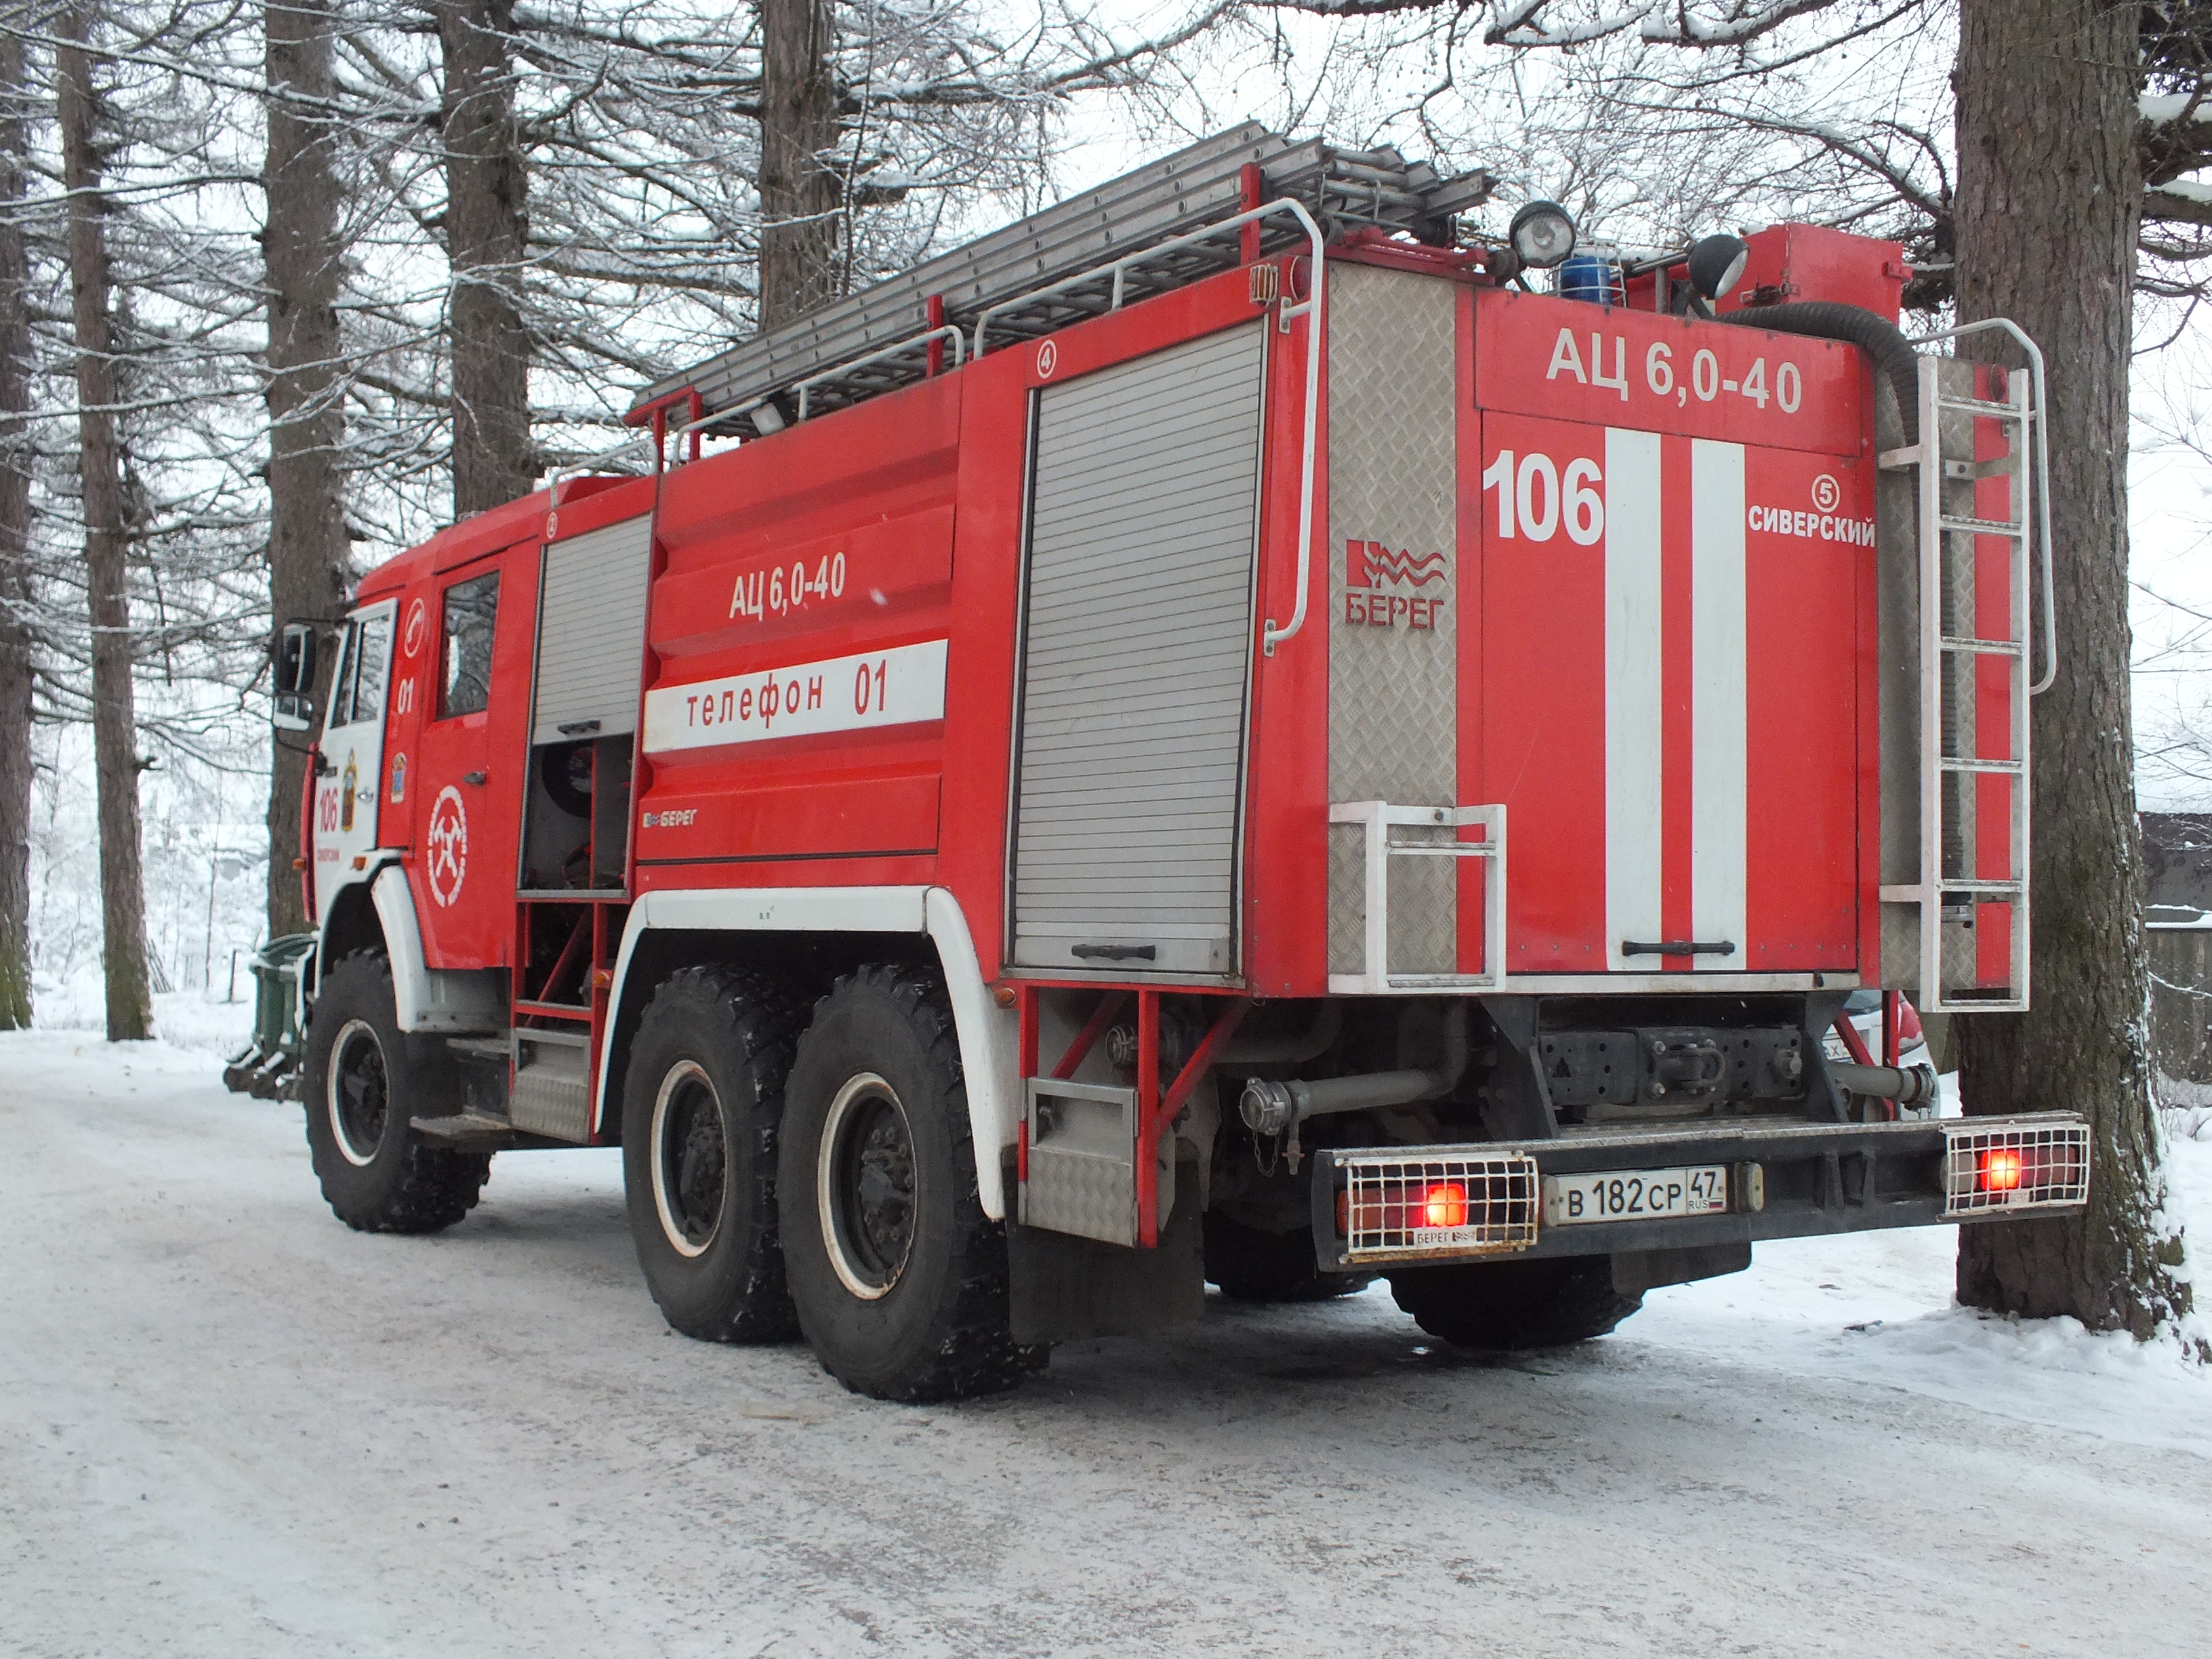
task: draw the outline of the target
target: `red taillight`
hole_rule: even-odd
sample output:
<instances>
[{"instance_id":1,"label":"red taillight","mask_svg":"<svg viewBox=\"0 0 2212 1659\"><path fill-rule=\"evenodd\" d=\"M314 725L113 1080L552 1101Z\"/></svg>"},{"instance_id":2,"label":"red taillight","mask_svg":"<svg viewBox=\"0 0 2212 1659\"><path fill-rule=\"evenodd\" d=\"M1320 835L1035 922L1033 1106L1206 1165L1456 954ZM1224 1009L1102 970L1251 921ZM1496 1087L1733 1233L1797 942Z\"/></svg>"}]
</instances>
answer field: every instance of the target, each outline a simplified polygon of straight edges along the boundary
<instances>
[{"instance_id":1,"label":"red taillight","mask_svg":"<svg viewBox=\"0 0 2212 1659\"><path fill-rule=\"evenodd\" d=\"M1420 1206L1419 1224L1428 1228L1457 1228L1466 1226L1468 1206L1465 1186L1456 1182L1437 1182L1428 1185Z\"/></svg>"},{"instance_id":2,"label":"red taillight","mask_svg":"<svg viewBox=\"0 0 2212 1659\"><path fill-rule=\"evenodd\" d=\"M2009 1147L1995 1147L1983 1153L1978 1173L1979 1184L1985 1192L2009 1192L2019 1188L2022 1182L2023 1160L2021 1150Z\"/></svg>"},{"instance_id":3,"label":"red taillight","mask_svg":"<svg viewBox=\"0 0 2212 1659\"><path fill-rule=\"evenodd\" d=\"M1349 1191L1340 1191L1335 1198L1338 1235L1349 1237L1354 1232L1401 1234L1418 1231L1464 1228L1468 1224L1470 1208L1467 1187L1462 1182L1383 1183L1378 1198L1364 1198L1355 1218Z\"/></svg>"}]
</instances>

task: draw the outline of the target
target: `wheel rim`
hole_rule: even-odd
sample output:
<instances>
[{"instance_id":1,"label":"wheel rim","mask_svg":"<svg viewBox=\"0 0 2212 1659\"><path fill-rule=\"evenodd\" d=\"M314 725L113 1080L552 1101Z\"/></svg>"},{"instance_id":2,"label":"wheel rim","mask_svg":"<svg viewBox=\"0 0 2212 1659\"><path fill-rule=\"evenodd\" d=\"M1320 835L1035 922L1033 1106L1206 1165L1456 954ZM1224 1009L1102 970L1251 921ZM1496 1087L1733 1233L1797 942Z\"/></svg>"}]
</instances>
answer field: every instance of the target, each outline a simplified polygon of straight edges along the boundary
<instances>
[{"instance_id":1,"label":"wheel rim","mask_svg":"<svg viewBox=\"0 0 2212 1659\"><path fill-rule=\"evenodd\" d=\"M864 1300L880 1298L896 1285L908 1258L915 1232L916 1175L911 1128L897 1094L880 1075L862 1073L848 1080L830 1103L817 1160L817 1206L830 1261L846 1290Z\"/></svg>"},{"instance_id":2,"label":"wheel rim","mask_svg":"<svg viewBox=\"0 0 2212 1659\"><path fill-rule=\"evenodd\" d=\"M326 1106L336 1146L349 1164L362 1168L373 1162L382 1145L389 1113L389 1078L380 1042L372 1025L356 1018L343 1025L333 1046L327 1081Z\"/></svg>"},{"instance_id":3,"label":"wheel rim","mask_svg":"<svg viewBox=\"0 0 2212 1659\"><path fill-rule=\"evenodd\" d=\"M651 1176L656 1207L665 1240L682 1255L696 1258L714 1243L727 1200L727 1149L720 1102L711 1080L697 1062L685 1060L669 1069L657 1093L651 1127Z\"/></svg>"}]
</instances>

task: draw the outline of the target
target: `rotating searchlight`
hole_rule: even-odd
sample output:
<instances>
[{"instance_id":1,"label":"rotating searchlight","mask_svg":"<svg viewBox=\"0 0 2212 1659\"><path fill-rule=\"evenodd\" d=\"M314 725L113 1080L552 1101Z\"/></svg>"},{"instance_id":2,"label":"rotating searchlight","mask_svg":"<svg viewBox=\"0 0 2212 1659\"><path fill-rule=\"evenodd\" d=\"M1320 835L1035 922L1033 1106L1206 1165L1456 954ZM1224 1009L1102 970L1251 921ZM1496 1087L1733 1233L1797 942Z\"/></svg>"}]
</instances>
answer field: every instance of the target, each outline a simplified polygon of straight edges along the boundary
<instances>
[{"instance_id":1,"label":"rotating searchlight","mask_svg":"<svg viewBox=\"0 0 2212 1659\"><path fill-rule=\"evenodd\" d=\"M1549 270L1559 266L1571 255L1577 242L1577 229L1570 215L1557 204L1542 200L1527 203L1516 212L1509 230L1509 241L1524 268Z\"/></svg>"},{"instance_id":2,"label":"rotating searchlight","mask_svg":"<svg viewBox=\"0 0 2212 1659\"><path fill-rule=\"evenodd\" d=\"M1705 301L1713 301L1734 287L1743 273L1748 257L1747 245L1737 236L1717 233L1701 239L1692 246L1686 258L1687 274L1691 285Z\"/></svg>"}]
</instances>

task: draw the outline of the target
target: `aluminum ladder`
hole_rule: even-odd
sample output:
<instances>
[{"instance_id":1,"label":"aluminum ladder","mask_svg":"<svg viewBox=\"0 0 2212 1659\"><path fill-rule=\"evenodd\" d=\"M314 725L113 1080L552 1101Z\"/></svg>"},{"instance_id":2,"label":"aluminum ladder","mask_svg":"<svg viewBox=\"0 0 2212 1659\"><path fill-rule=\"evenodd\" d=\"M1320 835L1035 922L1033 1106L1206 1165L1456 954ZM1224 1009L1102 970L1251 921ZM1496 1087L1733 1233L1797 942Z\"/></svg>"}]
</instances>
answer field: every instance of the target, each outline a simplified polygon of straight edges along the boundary
<instances>
[{"instance_id":1,"label":"aluminum ladder","mask_svg":"<svg viewBox=\"0 0 2212 1659\"><path fill-rule=\"evenodd\" d=\"M1879 890L1883 903L1914 905L1918 915L1917 1005L1925 1012L2018 1011L2029 1005L2029 704L2055 675L2044 362L2039 348L2013 323L1994 319L1915 341L1920 346L1991 329L2008 334L2028 356L2027 371L2009 370L1948 356L1921 355L1917 366L1918 443L1881 455L1883 470L1917 470L1919 848L1917 880ZM2043 677L2031 682L2034 642L2033 587L2039 573L2043 590ZM2004 928L2002 951L1984 942L1990 927Z\"/></svg>"},{"instance_id":2,"label":"aluminum ladder","mask_svg":"<svg viewBox=\"0 0 2212 1659\"><path fill-rule=\"evenodd\" d=\"M1486 201L1495 179L1484 169L1444 179L1427 162L1405 160L1394 148L1357 152L1313 141L1295 143L1248 121L824 306L646 387L626 417L635 424L665 408L708 434L752 436L914 383L942 368L955 331L988 315L991 343L1027 339L1301 243L1297 228L1276 219L1241 231L1227 222L1269 198L1298 201L1329 235L1364 226L1443 240L1454 217ZM1115 263L1155 247L1166 255L1114 277Z\"/></svg>"}]
</instances>

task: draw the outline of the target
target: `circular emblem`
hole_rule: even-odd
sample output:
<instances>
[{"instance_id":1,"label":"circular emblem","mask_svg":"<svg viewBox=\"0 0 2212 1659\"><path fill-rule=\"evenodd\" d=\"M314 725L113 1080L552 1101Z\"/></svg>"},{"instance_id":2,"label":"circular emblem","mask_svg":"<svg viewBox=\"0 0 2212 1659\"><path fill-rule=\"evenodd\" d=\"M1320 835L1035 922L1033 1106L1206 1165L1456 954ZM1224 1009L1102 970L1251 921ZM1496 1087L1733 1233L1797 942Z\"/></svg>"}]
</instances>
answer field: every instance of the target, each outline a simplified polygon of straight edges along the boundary
<instances>
[{"instance_id":1,"label":"circular emblem","mask_svg":"<svg viewBox=\"0 0 2212 1659\"><path fill-rule=\"evenodd\" d=\"M1038 348L1036 362L1036 372L1040 379L1049 379L1055 371L1057 364L1056 342L1048 337Z\"/></svg>"},{"instance_id":2,"label":"circular emblem","mask_svg":"<svg viewBox=\"0 0 2212 1659\"><path fill-rule=\"evenodd\" d=\"M465 810L459 789L449 785L442 789L434 803L426 835L427 874L432 897L441 908L451 906L459 896L465 877L467 836Z\"/></svg>"},{"instance_id":3,"label":"circular emblem","mask_svg":"<svg viewBox=\"0 0 2212 1659\"><path fill-rule=\"evenodd\" d=\"M1815 478L1812 487L1812 498L1817 509L1824 514L1833 512L1840 500L1840 489L1837 481L1832 476L1823 474Z\"/></svg>"},{"instance_id":4,"label":"circular emblem","mask_svg":"<svg viewBox=\"0 0 2212 1659\"><path fill-rule=\"evenodd\" d=\"M423 600L418 597L413 603L409 611L404 630L403 643L404 655L410 660L418 655L423 642L426 628L426 616Z\"/></svg>"}]
</instances>

